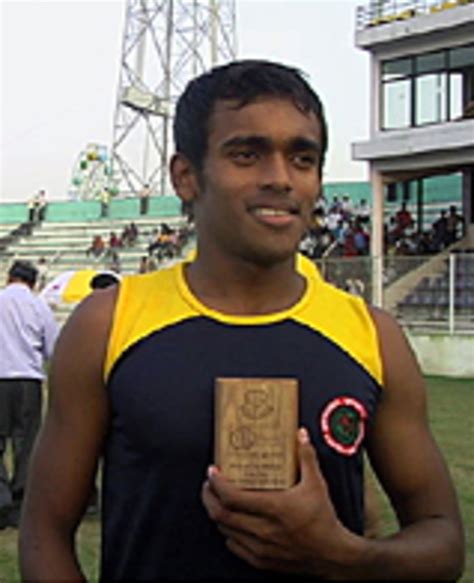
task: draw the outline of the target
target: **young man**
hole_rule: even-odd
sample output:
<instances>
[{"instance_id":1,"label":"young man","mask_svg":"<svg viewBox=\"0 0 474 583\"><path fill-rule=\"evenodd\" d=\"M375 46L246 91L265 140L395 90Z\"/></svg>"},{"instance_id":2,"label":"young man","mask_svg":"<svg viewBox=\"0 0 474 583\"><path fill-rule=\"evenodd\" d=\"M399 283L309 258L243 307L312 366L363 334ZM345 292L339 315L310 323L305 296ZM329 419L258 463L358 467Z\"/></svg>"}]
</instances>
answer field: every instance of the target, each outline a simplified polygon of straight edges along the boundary
<instances>
[{"instance_id":1,"label":"young man","mask_svg":"<svg viewBox=\"0 0 474 583\"><path fill-rule=\"evenodd\" d=\"M268 62L242 61L219 67L191 82L177 105L175 128L176 152L171 163L171 177L178 196L193 207L198 242L196 259L167 270L124 278L118 288L97 292L80 304L63 331L51 370L51 404L34 460L20 542L22 575L28 580L81 580L81 572L74 550L74 534L86 506L99 455L104 454L101 580L294 581L297 574L304 579L456 579L463 566L463 536L456 499L447 471L428 429L423 379L399 327L386 313L367 308L362 300L335 289L310 270L295 267L296 249L307 228L319 190L327 140L323 110L319 99L296 70ZM212 465L214 384L217 377L297 378L300 389L300 429L297 442L299 477L294 488L262 492L237 489ZM399 516L400 532L384 540L364 539L362 449L366 446L372 463Z\"/></svg>"}]
</instances>

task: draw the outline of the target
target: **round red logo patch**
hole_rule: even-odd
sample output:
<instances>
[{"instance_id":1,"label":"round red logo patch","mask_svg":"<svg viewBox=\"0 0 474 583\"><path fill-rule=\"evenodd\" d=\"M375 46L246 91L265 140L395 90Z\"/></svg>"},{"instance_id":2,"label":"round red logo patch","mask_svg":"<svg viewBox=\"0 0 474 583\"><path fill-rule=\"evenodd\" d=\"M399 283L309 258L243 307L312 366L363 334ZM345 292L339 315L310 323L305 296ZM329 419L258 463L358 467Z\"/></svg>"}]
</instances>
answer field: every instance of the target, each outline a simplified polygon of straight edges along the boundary
<instances>
[{"instance_id":1,"label":"round red logo patch","mask_svg":"<svg viewBox=\"0 0 474 583\"><path fill-rule=\"evenodd\" d=\"M356 453L365 435L365 422L367 418L367 413L364 405L357 400L351 397L337 397L326 405L321 416L321 428L323 436L327 444L339 453L349 456Z\"/></svg>"}]
</instances>

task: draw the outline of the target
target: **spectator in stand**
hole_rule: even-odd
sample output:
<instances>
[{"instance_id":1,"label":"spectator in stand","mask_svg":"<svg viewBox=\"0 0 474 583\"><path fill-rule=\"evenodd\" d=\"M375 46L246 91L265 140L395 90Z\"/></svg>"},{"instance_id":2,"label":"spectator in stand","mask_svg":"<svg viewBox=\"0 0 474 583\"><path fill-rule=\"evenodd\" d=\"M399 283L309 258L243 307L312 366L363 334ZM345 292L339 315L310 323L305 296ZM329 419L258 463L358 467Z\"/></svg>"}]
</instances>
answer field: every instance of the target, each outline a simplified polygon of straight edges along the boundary
<instances>
[{"instance_id":1,"label":"spectator in stand","mask_svg":"<svg viewBox=\"0 0 474 583\"><path fill-rule=\"evenodd\" d=\"M358 251L355 242L355 232L352 224L345 223L345 225L341 234L343 238L342 242L343 254L344 257L354 257L358 255Z\"/></svg>"},{"instance_id":2,"label":"spectator in stand","mask_svg":"<svg viewBox=\"0 0 474 583\"><path fill-rule=\"evenodd\" d=\"M148 241L148 245L147 250L149 255L152 255L156 249L160 246L160 239L161 235L159 230L158 230L155 226L150 233Z\"/></svg>"},{"instance_id":3,"label":"spectator in stand","mask_svg":"<svg viewBox=\"0 0 474 583\"><path fill-rule=\"evenodd\" d=\"M101 256L105 250L105 243L101 235L95 235L92 242L90 247L86 251L86 256L92 255L97 258Z\"/></svg>"},{"instance_id":4,"label":"spectator in stand","mask_svg":"<svg viewBox=\"0 0 474 583\"><path fill-rule=\"evenodd\" d=\"M341 209L342 215L344 220L348 221L352 219L354 212L353 206L349 196L344 194L341 205Z\"/></svg>"},{"instance_id":5,"label":"spectator in stand","mask_svg":"<svg viewBox=\"0 0 474 583\"><path fill-rule=\"evenodd\" d=\"M138 273L148 273L156 270L157 266L155 261L152 257L146 256L141 256L138 268Z\"/></svg>"},{"instance_id":6,"label":"spectator in stand","mask_svg":"<svg viewBox=\"0 0 474 583\"><path fill-rule=\"evenodd\" d=\"M0 529L10 526L17 527L26 483L28 464L34 441L41 422L43 368L44 362L51 357L58 332L58 326L50 309L44 301L32 293L38 278L38 271L29 261L15 261L9 270L6 288L0 291L0 343L2 347L2 353L0 361ZM10 480L3 458L8 438L12 441L13 459L13 474Z\"/></svg>"},{"instance_id":7,"label":"spectator in stand","mask_svg":"<svg viewBox=\"0 0 474 583\"><path fill-rule=\"evenodd\" d=\"M110 194L110 193L107 187L106 187L101 190L99 198L100 198L101 208L100 216L101 218L105 218L109 216Z\"/></svg>"},{"instance_id":8,"label":"spectator in stand","mask_svg":"<svg viewBox=\"0 0 474 583\"><path fill-rule=\"evenodd\" d=\"M363 256L367 255L369 251L369 234L365 230L363 226L358 219L355 219L354 224L353 230L354 236L354 245L356 249L358 255Z\"/></svg>"},{"instance_id":9,"label":"spectator in stand","mask_svg":"<svg viewBox=\"0 0 474 583\"><path fill-rule=\"evenodd\" d=\"M136 242L137 240L139 235L139 231L137 225L132 221L129 226L129 243L132 247Z\"/></svg>"},{"instance_id":10,"label":"spectator in stand","mask_svg":"<svg viewBox=\"0 0 474 583\"><path fill-rule=\"evenodd\" d=\"M446 247L448 243L448 222L446 214L446 210L442 210L438 219L434 221L432 225L433 237L433 246L435 251L440 251Z\"/></svg>"},{"instance_id":11,"label":"spectator in stand","mask_svg":"<svg viewBox=\"0 0 474 583\"><path fill-rule=\"evenodd\" d=\"M28 200L28 222L32 224L36 223L38 219L38 197L36 194Z\"/></svg>"},{"instance_id":12,"label":"spectator in stand","mask_svg":"<svg viewBox=\"0 0 474 583\"><path fill-rule=\"evenodd\" d=\"M367 199L361 199L359 204L355 210L355 214L361 224L368 224L370 221L371 213L371 209L366 200Z\"/></svg>"},{"instance_id":13,"label":"spectator in stand","mask_svg":"<svg viewBox=\"0 0 474 583\"><path fill-rule=\"evenodd\" d=\"M457 211L456 205L451 205L449 209L449 213L447 217L447 244L450 245L455 242L462 237L464 228L464 220L461 214L460 215Z\"/></svg>"},{"instance_id":14,"label":"spectator in stand","mask_svg":"<svg viewBox=\"0 0 474 583\"><path fill-rule=\"evenodd\" d=\"M418 237L416 250L416 254L421 255L428 255L434 253L438 251L437 247L435 245L434 240L432 235L432 231L423 231Z\"/></svg>"},{"instance_id":15,"label":"spectator in stand","mask_svg":"<svg viewBox=\"0 0 474 583\"><path fill-rule=\"evenodd\" d=\"M114 249L121 248L122 246L122 241L113 230L110 234L108 244L109 249Z\"/></svg>"},{"instance_id":16,"label":"spectator in stand","mask_svg":"<svg viewBox=\"0 0 474 583\"><path fill-rule=\"evenodd\" d=\"M130 227L129 225L125 225L120 236L120 240L121 240L123 246L126 247L130 246Z\"/></svg>"},{"instance_id":17,"label":"spectator in stand","mask_svg":"<svg viewBox=\"0 0 474 583\"><path fill-rule=\"evenodd\" d=\"M140 209L140 215L144 215L148 214L149 206L149 202L151 194L151 189L149 184L145 183L139 193Z\"/></svg>"},{"instance_id":18,"label":"spectator in stand","mask_svg":"<svg viewBox=\"0 0 474 583\"><path fill-rule=\"evenodd\" d=\"M339 208L335 206L332 206L327 215L326 220L326 225L329 230L336 239L338 234L336 234L339 229L340 225L342 222L342 214Z\"/></svg>"},{"instance_id":19,"label":"spectator in stand","mask_svg":"<svg viewBox=\"0 0 474 583\"><path fill-rule=\"evenodd\" d=\"M328 207L327 200L325 196L321 195L319 199L316 201L315 205L314 210L320 210L323 216L325 215L327 207Z\"/></svg>"},{"instance_id":20,"label":"spectator in stand","mask_svg":"<svg viewBox=\"0 0 474 583\"><path fill-rule=\"evenodd\" d=\"M329 212L338 212L340 213L342 209L342 204L337 195L335 195L329 208Z\"/></svg>"},{"instance_id":21,"label":"spectator in stand","mask_svg":"<svg viewBox=\"0 0 474 583\"><path fill-rule=\"evenodd\" d=\"M413 219L411 214L407 208L406 202L403 202L400 209L397 212L395 216L395 222L396 238L398 239L405 234L406 230L413 225Z\"/></svg>"},{"instance_id":22,"label":"spectator in stand","mask_svg":"<svg viewBox=\"0 0 474 583\"><path fill-rule=\"evenodd\" d=\"M135 223L131 221L131 223L125 226L123 230L120 238L122 242L123 246L133 246L136 242L139 232L137 227Z\"/></svg>"},{"instance_id":23,"label":"spectator in stand","mask_svg":"<svg viewBox=\"0 0 474 583\"><path fill-rule=\"evenodd\" d=\"M46 191L44 190L40 190L37 196L37 214L38 222L40 222L44 221L46 217L47 205Z\"/></svg>"}]
</instances>

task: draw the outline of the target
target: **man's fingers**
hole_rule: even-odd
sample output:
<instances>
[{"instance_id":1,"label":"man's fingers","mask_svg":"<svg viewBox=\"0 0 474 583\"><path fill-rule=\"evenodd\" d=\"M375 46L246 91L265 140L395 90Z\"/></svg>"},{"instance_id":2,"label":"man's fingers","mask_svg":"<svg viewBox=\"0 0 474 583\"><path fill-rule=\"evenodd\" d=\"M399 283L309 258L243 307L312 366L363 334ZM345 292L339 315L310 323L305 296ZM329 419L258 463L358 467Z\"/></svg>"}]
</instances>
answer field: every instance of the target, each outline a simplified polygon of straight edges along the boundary
<instances>
[{"instance_id":1,"label":"man's fingers","mask_svg":"<svg viewBox=\"0 0 474 583\"><path fill-rule=\"evenodd\" d=\"M311 443L309 433L305 427L300 427L297 433L299 466L300 468L300 483L306 484L307 483L314 486L316 485L325 484L324 479L321 473L316 451Z\"/></svg>"},{"instance_id":2,"label":"man's fingers","mask_svg":"<svg viewBox=\"0 0 474 583\"><path fill-rule=\"evenodd\" d=\"M275 503L273 493L267 491L263 492L242 490L236 487L227 480L224 477L215 466L211 466L208 470L208 484L211 491L222 503L228 509L237 512L242 512L248 514L263 515L267 515L272 513L275 507Z\"/></svg>"},{"instance_id":3,"label":"man's fingers","mask_svg":"<svg viewBox=\"0 0 474 583\"><path fill-rule=\"evenodd\" d=\"M265 537L270 535L270 527L268 521L264 518L256 515L243 512L235 511L224 505L220 499L210 486L209 481L203 485L202 494L202 500L210 518L220 525L221 529L226 529L226 536L230 536L230 531L237 532L245 532L252 536Z\"/></svg>"}]
</instances>

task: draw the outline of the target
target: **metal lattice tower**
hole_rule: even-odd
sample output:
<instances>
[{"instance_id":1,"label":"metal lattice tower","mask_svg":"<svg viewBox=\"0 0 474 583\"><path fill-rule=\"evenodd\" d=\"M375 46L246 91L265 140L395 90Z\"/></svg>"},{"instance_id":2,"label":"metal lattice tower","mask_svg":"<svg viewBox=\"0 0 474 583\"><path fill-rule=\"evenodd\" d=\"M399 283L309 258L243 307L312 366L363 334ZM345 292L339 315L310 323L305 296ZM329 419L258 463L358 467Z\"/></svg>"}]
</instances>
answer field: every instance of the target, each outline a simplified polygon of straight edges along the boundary
<instances>
[{"instance_id":1,"label":"metal lattice tower","mask_svg":"<svg viewBox=\"0 0 474 583\"><path fill-rule=\"evenodd\" d=\"M127 0L119 85L115 115L112 154L113 173L121 192L127 191L135 195L147 183L159 194L165 194L167 187L167 166L171 133L171 123L176 101L187 83L191 78L217 64L235 58L235 0Z\"/></svg>"}]
</instances>

